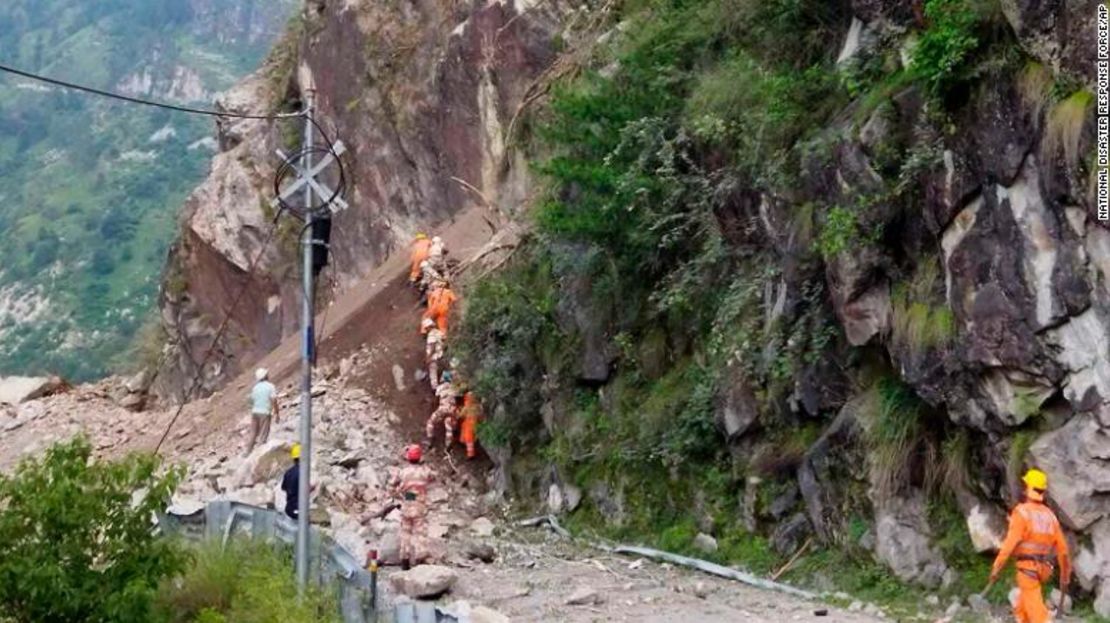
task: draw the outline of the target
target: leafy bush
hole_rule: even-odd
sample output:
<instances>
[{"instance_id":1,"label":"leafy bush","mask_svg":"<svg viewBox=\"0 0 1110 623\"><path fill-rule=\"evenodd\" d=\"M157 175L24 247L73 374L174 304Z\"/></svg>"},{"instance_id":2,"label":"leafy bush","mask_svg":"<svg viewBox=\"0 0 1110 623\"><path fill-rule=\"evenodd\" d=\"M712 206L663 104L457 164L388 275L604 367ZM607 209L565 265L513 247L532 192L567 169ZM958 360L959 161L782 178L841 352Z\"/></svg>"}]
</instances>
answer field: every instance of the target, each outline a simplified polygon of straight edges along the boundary
<instances>
[{"instance_id":1,"label":"leafy bush","mask_svg":"<svg viewBox=\"0 0 1110 623\"><path fill-rule=\"evenodd\" d=\"M532 249L525 249L522 258L508 268L504 274L481 281L469 290L464 314L456 335L455 348L467 370L473 371L473 383L479 395L491 406L483 423L483 441L495 445L505 445L512 439L531 438L537 428L535 420L542 402L543 366L545 362L557 368L553 359L566 345L554 322L554 284L549 261L529 254Z\"/></svg>"},{"instance_id":2,"label":"leafy bush","mask_svg":"<svg viewBox=\"0 0 1110 623\"><path fill-rule=\"evenodd\" d=\"M153 535L151 517L165 508L182 473L175 469L162 474L157 458L147 455L132 455L117 463L92 460L92 448L84 438L51 447L42 458L23 461L12 476L0 476L0 612L16 623L66 623L89 622L118 623L149 623L158 582L184 568L187 556L172 542Z\"/></svg>"},{"instance_id":3,"label":"leafy bush","mask_svg":"<svg viewBox=\"0 0 1110 623\"><path fill-rule=\"evenodd\" d=\"M193 564L185 572L162 585L157 601L158 621L176 623L339 623L338 606L333 595L320 587L310 587L304 599L299 598L295 583L291 548L243 539L228 541L226 548L217 543L207 543L196 549Z\"/></svg>"},{"instance_id":4,"label":"leafy bush","mask_svg":"<svg viewBox=\"0 0 1110 623\"><path fill-rule=\"evenodd\" d=\"M958 84L975 76L977 62L980 58L993 57L997 61L1008 62L1013 59L1013 46L1007 45L999 49L990 50L992 44L1010 42L1011 32L1002 18L1000 3L995 0L925 0L925 14L929 23L912 53L910 71L916 79L920 80L932 94L942 96Z\"/></svg>"}]
</instances>

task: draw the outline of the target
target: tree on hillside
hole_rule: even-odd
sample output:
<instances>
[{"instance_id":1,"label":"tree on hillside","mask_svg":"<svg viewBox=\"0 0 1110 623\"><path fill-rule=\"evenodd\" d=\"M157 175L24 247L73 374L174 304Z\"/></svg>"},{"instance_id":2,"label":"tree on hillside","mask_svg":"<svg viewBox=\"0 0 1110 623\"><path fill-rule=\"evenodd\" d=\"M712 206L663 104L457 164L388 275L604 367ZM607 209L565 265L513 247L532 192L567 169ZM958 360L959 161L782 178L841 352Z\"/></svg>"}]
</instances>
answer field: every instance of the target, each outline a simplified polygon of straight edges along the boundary
<instances>
[{"instance_id":1,"label":"tree on hillside","mask_svg":"<svg viewBox=\"0 0 1110 623\"><path fill-rule=\"evenodd\" d=\"M87 440L80 438L53 446L42 458L23 461L12 476L0 476L0 612L14 623L149 623L155 595L160 581L183 570L188 556L173 542L154 535L152 521L155 512L165 509L181 476L180 470L162 471L160 461L152 455L131 455L115 463L92 459L92 449Z\"/></svg>"}]
</instances>

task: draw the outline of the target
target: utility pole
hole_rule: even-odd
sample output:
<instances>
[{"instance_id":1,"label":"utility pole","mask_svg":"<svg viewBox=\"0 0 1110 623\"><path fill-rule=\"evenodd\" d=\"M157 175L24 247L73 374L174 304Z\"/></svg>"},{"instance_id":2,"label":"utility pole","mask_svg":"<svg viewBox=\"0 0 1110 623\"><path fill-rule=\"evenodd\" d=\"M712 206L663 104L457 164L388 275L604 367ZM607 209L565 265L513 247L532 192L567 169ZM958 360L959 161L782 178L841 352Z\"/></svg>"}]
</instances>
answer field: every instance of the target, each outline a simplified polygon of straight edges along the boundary
<instances>
[{"instance_id":1,"label":"utility pole","mask_svg":"<svg viewBox=\"0 0 1110 623\"><path fill-rule=\"evenodd\" d=\"M302 388L300 430L301 456L299 464L298 493L298 527L296 545L296 578L299 591L303 594L307 586L309 569L310 484L312 455L312 364L314 357L314 278L312 261L315 242L312 229L314 202L312 184L306 183L304 188L305 202L305 225L302 237L303 265L303 308L302 329L303 333ZM302 166L304 171L312 171L312 151L314 143L312 116L314 112L315 89L309 87L306 91L306 117L304 135L305 148Z\"/></svg>"}]
</instances>

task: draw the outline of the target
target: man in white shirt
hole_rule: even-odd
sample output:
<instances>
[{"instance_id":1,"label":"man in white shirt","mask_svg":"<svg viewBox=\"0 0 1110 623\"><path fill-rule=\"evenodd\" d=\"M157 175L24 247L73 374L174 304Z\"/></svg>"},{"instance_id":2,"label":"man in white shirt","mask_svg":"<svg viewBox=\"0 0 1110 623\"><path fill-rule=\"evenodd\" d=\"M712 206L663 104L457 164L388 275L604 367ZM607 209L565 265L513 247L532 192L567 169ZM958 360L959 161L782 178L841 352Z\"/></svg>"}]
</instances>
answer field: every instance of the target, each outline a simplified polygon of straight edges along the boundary
<instances>
[{"instance_id":1,"label":"man in white shirt","mask_svg":"<svg viewBox=\"0 0 1110 623\"><path fill-rule=\"evenodd\" d=\"M250 436L244 453L248 456L255 446L268 440L271 423L271 419L278 417L278 406L276 398L276 388L268 379L268 370L259 367L255 372L256 382L251 391L251 423Z\"/></svg>"}]
</instances>

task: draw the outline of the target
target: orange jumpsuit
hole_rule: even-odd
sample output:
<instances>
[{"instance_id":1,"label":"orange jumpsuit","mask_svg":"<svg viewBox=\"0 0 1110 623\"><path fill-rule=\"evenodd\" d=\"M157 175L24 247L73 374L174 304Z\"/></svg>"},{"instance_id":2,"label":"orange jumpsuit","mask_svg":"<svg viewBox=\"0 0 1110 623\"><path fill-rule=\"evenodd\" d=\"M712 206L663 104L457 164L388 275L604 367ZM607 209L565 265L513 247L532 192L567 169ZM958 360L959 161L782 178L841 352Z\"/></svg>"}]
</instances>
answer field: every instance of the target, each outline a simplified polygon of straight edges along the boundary
<instances>
[{"instance_id":1,"label":"orange jumpsuit","mask_svg":"<svg viewBox=\"0 0 1110 623\"><path fill-rule=\"evenodd\" d=\"M431 240L424 238L420 238L413 241L411 248L411 266L409 278L410 282L415 282L420 278L421 274L420 264L430 256L430 251L432 244Z\"/></svg>"},{"instance_id":2,"label":"orange jumpsuit","mask_svg":"<svg viewBox=\"0 0 1110 623\"><path fill-rule=\"evenodd\" d=\"M480 415L480 407L476 398L472 392L467 392L464 396L463 406L461 412L461 430L460 439L466 446L467 459L476 457L477 426Z\"/></svg>"},{"instance_id":3,"label":"orange jumpsuit","mask_svg":"<svg viewBox=\"0 0 1110 623\"><path fill-rule=\"evenodd\" d=\"M435 321L440 331L446 336L448 332L448 317L451 307L458 299L451 289L446 287L433 290L428 296L428 307L423 318L430 318Z\"/></svg>"},{"instance_id":4,"label":"orange jumpsuit","mask_svg":"<svg viewBox=\"0 0 1110 623\"><path fill-rule=\"evenodd\" d=\"M1043 502L1027 501L1015 507L1011 514L1008 532L992 568L992 577L997 577L1012 554L1016 559L1016 582L1020 593L1013 610L1017 623L1046 623L1051 619L1043 597L1042 583L1050 579L1053 573L1053 560L1058 561L1060 568L1060 585L1065 586L1069 583L1071 570L1067 542L1055 515Z\"/></svg>"},{"instance_id":5,"label":"orange jumpsuit","mask_svg":"<svg viewBox=\"0 0 1110 623\"><path fill-rule=\"evenodd\" d=\"M426 500L428 487L433 478L430 468L419 464L411 464L404 466L390 484L402 498L400 534L400 557L404 560L415 560L424 546L426 517L428 510Z\"/></svg>"}]
</instances>

